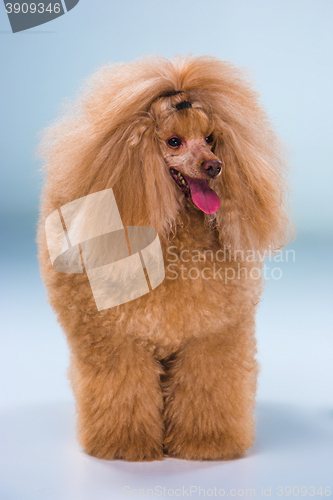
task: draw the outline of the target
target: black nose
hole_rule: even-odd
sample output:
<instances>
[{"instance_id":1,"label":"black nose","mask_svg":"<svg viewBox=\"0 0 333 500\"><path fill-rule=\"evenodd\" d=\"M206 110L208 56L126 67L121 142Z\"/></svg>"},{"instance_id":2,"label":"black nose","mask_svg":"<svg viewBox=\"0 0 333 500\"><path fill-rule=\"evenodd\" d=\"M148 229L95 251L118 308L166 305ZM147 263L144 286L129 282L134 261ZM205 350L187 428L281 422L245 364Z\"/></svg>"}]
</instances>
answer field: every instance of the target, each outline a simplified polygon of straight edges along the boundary
<instances>
[{"instance_id":1,"label":"black nose","mask_svg":"<svg viewBox=\"0 0 333 500\"><path fill-rule=\"evenodd\" d=\"M204 170L211 178L215 178L221 171L222 167L222 163L219 160L215 159L217 160L212 159L214 160L207 160L203 162L201 166Z\"/></svg>"}]
</instances>

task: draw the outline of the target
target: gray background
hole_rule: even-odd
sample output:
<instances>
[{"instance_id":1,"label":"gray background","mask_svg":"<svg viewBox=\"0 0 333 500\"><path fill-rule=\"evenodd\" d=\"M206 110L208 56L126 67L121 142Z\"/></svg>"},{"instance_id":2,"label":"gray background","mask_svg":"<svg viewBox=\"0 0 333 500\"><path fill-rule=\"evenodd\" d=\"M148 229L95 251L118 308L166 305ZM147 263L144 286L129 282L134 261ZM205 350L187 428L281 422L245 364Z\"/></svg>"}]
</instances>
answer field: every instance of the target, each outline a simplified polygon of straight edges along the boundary
<instances>
[{"instance_id":1,"label":"gray background","mask_svg":"<svg viewBox=\"0 0 333 500\"><path fill-rule=\"evenodd\" d=\"M130 1L81 1L72 11L49 23L21 33L12 34L4 8L0 4L1 129L1 180L0 184L2 275L1 322L2 326L0 376L3 382L1 408L3 418L4 444L2 448L0 499L98 499L123 498L123 486L149 488L160 484L168 489L190 484L208 488L255 488L259 497L262 487L272 486L272 498L277 498L276 486L332 486L333 405L332 330L333 167L332 163L333 79L333 2L321 0L254 0ZM152 464L130 464L95 460L83 454L76 442L73 401L66 377L68 354L64 337L49 306L39 277L34 238L42 179L35 153L39 132L54 119L62 102L72 97L88 75L105 63L131 60L152 52L170 57L176 54L211 54L234 62L248 70L262 95L262 100L277 130L289 149L292 170L290 175L292 216L299 237L287 247L296 251L296 262L281 263L282 279L268 281L258 316L258 357L261 364L258 392L258 437L254 448L242 459L225 463L206 463L169 460Z\"/></svg>"}]
</instances>

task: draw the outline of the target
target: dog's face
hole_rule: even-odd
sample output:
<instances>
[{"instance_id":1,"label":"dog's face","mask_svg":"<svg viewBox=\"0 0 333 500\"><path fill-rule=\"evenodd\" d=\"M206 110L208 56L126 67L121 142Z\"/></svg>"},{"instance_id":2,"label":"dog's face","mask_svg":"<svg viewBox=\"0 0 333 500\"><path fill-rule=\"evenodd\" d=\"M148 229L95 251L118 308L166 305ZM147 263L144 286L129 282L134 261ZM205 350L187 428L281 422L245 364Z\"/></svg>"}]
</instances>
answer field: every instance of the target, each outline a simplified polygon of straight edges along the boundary
<instances>
[{"instance_id":1,"label":"dog's face","mask_svg":"<svg viewBox=\"0 0 333 500\"><path fill-rule=\"evenodd\" d=\"M162 152L167 167L179 193L183 193L201 210L206 213L215 213L220 205L220 200L216 193L209 187L208 182L221 174L222 168L222 162L213 152L216 138L214 134L214 127L203 110L193 108L188 101L180 101L180 109L175 108L169 116L160 122L158 129L158 135L160 140Z\"/></svg>"}]
</instances>

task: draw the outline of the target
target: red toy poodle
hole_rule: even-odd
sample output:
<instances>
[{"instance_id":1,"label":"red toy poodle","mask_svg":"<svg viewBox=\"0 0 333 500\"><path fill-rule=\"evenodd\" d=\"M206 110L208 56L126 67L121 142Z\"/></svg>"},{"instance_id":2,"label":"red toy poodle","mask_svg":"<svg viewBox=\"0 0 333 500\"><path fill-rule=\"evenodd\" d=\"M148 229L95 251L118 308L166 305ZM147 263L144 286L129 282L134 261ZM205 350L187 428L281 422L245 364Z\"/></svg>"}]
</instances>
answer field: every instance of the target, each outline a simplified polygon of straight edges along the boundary
<instances>
[{"instance_id":1,"label":"red toy poodle","mask_svg":"<svg viewBox=\"0 0 333 500\"><path fill-rule=\"evenodd\" d=\"M277 249L285 243L288 223L284 207L284 161L281 148L255 92L239 70L231 64L212 57L178 57L171 61L158 57L148 57L135 62L104 67L89 80L74 105L66 110L62 118L47 130L41 146L46 172L39 230L39 254L43 279L48 289L49 299L67 336L71 357L70 377L77 404L79 441L88 454L105 459L156 460L165 456L189 459L229 459L240 455L252 445L254 437L254 409L257 373L255 333L255 314L261 291L261 256L264 251ZM60 272L53 267L45 232L45 222L51 214L74 201L111 188L124 227L149 226L157 233L164 260L164 278L160 284L134 299L112 307L98 308L86 272ZM78 245L81 264L87 268L82 248ZM67 238L68 234L65 217L59 217ZM99 219L92 224L99 234Z\"/></svg>"}]
</instances>

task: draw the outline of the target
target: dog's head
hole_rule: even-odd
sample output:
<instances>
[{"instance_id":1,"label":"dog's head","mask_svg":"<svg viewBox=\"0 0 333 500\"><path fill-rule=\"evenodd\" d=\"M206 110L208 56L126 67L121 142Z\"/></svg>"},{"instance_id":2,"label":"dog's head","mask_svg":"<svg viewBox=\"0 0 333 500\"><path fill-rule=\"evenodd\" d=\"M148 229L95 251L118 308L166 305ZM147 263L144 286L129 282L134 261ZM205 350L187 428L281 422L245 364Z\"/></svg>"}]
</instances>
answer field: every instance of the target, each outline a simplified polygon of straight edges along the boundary
<instances>
[{"instance_id":1,"label":"dog's head","mask_svg":"<svg viewBox=\"0 0 333 500\"><path fill-rule=\"evenodd\" d=\"M280 145L254 92L239 70L230 64L211 57L177 58L171 61L156 56L131 63L102 68L89 82L76 107L47 133L43 148L52 180L46 187L56 207L90 193L112 187L114 191L124 225L146 225L156 228L161 236L168 237L191 203L204 213L210 225L218 230L221 242L236 249L262 249L276 247L285 242L287 219L284 209L284 163Z\"/></svg>"},{"instance_id":2,"label":"dog's head","mask_svg":"<svg viewBox=\"0 0 333 500\"><path fill-rule=\"evenodd\" d=\"M209 186L208 181L215 179L222 173L222 161L212 152L215 144L214 124L201 107L200 103L190 102L184 92L178 91L166 97L175 97L167 102L162 97L153 104L151 111L154 115L157 124L156 133L160 140L161 153L170 172L172 178L181 191L194 205L207 214L216 213L220 205L219 197Z\"/></svg>"}]
</instances>

